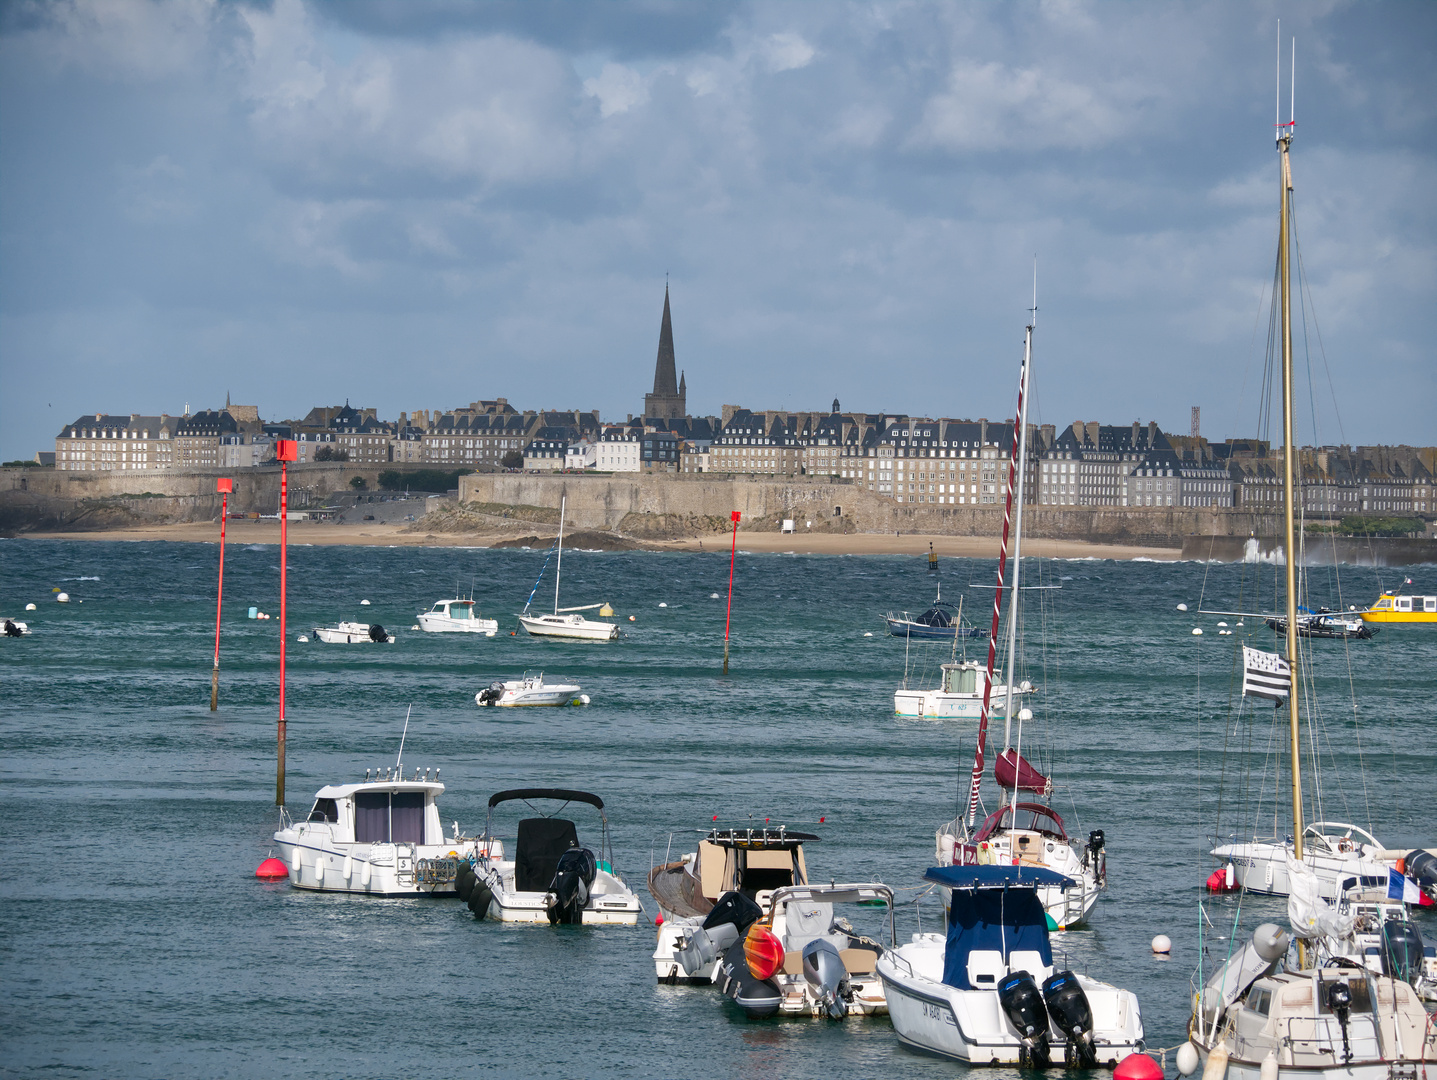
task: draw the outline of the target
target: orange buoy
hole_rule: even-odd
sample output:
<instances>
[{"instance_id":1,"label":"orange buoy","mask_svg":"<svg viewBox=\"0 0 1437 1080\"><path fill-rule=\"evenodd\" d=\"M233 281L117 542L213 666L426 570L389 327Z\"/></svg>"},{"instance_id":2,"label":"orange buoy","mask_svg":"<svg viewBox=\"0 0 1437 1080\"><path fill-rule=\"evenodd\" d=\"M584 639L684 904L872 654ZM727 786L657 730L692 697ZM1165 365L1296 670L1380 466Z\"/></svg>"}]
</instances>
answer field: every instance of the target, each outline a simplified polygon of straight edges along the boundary
<instances>
[{"instance_id":1,"label":"orange buoy","mask_svg":"<svg viewBox=\"0 0 1437 1080\"><path fill-rule=\"evenodd\" d=\"M1164 1074L1160 1065L1147 1054L1135 1053L1123 1059L1114 1070L1114 1080L1164 1080Z\"/></svg>"},{"instance_id":2,"label":"orange buoy","mask_svg":"<svg viewBox=\"0 0 1437 1080\"><path fill-rule=\"evenodd\" d=\"M255 876L261 880L272 881L286 878L290 875L288 869L283 861L273 857L267 857L258 867L255 872Z\"/></svg>"}]
</instances>

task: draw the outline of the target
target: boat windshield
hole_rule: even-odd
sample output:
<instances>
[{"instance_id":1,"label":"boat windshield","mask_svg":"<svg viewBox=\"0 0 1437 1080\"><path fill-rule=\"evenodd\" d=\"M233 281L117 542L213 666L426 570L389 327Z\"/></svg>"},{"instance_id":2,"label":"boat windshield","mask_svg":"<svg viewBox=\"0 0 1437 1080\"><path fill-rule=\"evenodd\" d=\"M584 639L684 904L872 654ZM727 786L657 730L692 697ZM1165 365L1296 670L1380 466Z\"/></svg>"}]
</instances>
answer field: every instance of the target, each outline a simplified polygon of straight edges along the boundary
<instances>
[{"instance_id":1,"label":"boat windshield","mask_svg":"<svg viewBox=\"0 0 1437 1080\"><path fill-rule=\"evenodd\" d=\"M1020 831L1035 832L1064 842L1068 840L1061 818L1047 806L1035 803L1018 803L1016 822L1010 822L1012 807L1008 805L990 815L975 836L973 842L977 843L991 838L995 834L1012 828Z\"/></svg>"}]
</instances>

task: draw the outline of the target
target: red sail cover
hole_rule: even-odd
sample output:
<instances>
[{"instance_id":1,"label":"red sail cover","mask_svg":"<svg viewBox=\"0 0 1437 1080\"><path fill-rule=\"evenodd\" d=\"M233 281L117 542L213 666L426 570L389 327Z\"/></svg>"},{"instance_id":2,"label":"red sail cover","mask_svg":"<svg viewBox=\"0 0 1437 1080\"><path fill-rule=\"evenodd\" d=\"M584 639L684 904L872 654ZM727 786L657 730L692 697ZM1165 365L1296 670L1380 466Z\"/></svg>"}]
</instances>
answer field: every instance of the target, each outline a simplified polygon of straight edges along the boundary
<instances>
[{"instance_id":1,"label":"red sail cover","mask_svg":"<svg viewBox=\"0 0 1437 1080\"><path fill-rule=\"evenodd\" d=\"M1034 768L1010 747L996 757L994 769L995 778L1001 787L1011 790L1015 787L1021 790L1034 792L1044 796L1050 795L1052 788L1051 781Z\"/></svg>"}]
</instances>

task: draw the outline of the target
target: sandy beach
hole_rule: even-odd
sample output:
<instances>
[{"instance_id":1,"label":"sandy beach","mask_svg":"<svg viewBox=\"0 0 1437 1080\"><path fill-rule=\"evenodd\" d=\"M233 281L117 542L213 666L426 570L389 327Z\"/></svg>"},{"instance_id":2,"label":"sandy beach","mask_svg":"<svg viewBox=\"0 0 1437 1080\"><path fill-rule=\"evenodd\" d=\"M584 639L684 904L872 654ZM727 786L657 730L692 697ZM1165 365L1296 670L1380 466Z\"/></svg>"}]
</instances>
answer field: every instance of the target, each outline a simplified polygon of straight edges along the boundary
<instances>
[{"instance_id":1,"label":"sandy beach","mask_svg":"<svg viewBox=\"0 0 1437 1080\"><path fill-rule=\"evenodd\" d=\"M746 552L845 555L885 554L926 555L931 543L938 556L949 557L996 558L999 548L999 538L915 534L812 534L748 533L739 530L738 548ZM488 547L501 540L512 540L516 533L426 533L401 524L369 523L352 525L291 521L288 540L291 544L436 547ZM24 533L23 538L98 541L133 541L218 542L218 523L190 523L98 531ZM1024 554L1050 558L1143 559L1174 561L1181 557L1178 549L1034 539L1025 540ZM227 541L237 543L279 543L279 523L273 520L236 519L227 526ZM729 548L729 538L717 535L705 538L638 542L639 549L655 551L711 551Z\"/></svg>"}]
</instances>

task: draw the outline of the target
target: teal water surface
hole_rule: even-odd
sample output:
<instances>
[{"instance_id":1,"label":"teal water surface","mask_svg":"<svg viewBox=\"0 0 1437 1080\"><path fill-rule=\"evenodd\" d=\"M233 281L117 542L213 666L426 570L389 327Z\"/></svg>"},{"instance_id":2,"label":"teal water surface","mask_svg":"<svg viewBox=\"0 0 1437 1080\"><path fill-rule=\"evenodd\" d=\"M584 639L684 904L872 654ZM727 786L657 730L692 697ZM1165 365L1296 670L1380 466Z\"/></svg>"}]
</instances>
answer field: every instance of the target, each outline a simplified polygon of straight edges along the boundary
<instances>
[{"instance_id":1,"label":"teal water surface","mask_svg":"<svg viewBox=\"0 0 1437 1080\"><path fill-rule=\"evenodd\" d=\"M34 635L0 642L5 870L0 877L0 1076L676 1076L717 1077L950 1076L964 1069L903 1051L887 1020L747 1022L712 990L653 985L653 927L582 929L479 924L457 900L378 900L303 893L252 877L278 821L273 795L278 646L278 548L229 545L219 712L208 711L217 547L210 544L0 541L0 615L27 617ZM619 869L655 913L643 883L652 861L690 849L705 825L773 821L820 834L807 859L815 879L883 880L900 889L899 940L942 917L933 897L915 906L938 824L951 818L972 761L975 724L895 720L891 693L905 673L905 644L884 635L883 612L924 606L934 587L921 558L738 555L730 674L720 675L728 555L565 552L564 603L612 602L628 634L616 644L551 643L508 633L543 561L543 551L293 547L289 555L288 808L306 810L316 788L393 762L407 710L406 765L443 769L442 818L478 832L492 791L526 784L586 787L606 799ZM1055 806L1075 838L1105 829L1111 876L1087 929L1054 936L1071 965L1139 994L1151 1047L1179 1044L1186 1022L1210 835L1284 827L1271 746L1286 737L1269 707L1240 710L1231 676L1241 640L1270 647L1273 635L1251 618L1229 638L1198 607L1245 610L1272 598L1272 568L1179 563L1024 560L1027 582L1062 588L1026 594L1021 670L1040 687L1023 746L1056 776ZM1369 826L1390 847L1435 843L1437 632L1388 627L1373 642L1317 642L1311 650L1322 815ZM527 670L582 683L590 708L514 712L475 708L476 689ZM469 590L504 629L494 640L410 631L418 611ZM1280 900L1208 900L1207 966L1225 956L1231 929L1285 913ZM1314 600L1364 604L1404 572L1353 568L1314 577ZM943 591L987 622L993 561L944 560ZM299 644L296 635L343 618L378 622L399 634L394 646ZM907 657L919 678L931 678L947 652L929 645ZM1148 942L1160 932L1174 940L1172 960L1154 959ZM277 618L247 620L251 604Z\"/></svg>"}]
</instances>

